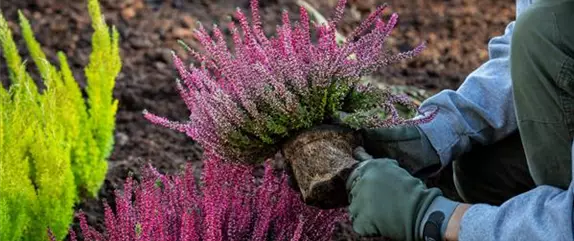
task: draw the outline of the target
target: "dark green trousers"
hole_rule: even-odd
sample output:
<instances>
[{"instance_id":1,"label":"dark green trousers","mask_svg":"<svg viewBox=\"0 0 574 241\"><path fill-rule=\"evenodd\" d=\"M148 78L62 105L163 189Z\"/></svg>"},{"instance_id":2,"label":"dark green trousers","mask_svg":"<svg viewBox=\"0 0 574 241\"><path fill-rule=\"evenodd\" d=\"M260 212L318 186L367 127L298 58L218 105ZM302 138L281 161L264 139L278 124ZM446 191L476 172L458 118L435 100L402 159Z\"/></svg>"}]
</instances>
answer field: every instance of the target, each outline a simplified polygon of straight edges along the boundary
<instances>
[{"instance_id":1,"label":"dark green trousers","mask_svg":"<svg viewBox=\"0 0 574 241\"><path fill-rule=\"evenodd\" d=\"M517 18L512 38L510 62L518 127L518 131L504 140L489 146L479 146L453 162L454 182L458 193L464 201L472 203L488 203L497 205L512 197L529 190L538 185L549 185L567 189L572 177L572 142L574 134L574 0L539 0Z\"/></svg>"}]
</instances>

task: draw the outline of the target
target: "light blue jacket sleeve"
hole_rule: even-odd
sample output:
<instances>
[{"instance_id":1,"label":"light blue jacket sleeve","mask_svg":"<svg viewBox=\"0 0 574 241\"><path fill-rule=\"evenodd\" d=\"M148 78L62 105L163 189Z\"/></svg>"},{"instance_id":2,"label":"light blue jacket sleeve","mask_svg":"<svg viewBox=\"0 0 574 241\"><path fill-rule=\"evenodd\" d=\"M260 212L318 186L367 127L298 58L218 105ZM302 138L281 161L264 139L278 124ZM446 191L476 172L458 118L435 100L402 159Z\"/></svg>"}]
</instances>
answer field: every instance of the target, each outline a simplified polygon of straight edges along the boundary
<instances>
[{"instance_id":1,"label":"light blue jacket sleeve","mask_svg":"<svg viewBox=\"0 0 574 241\"><path fill-rule=\"evenodd\" d=\"M507 25L503 35L492 38L488 44L489 59L478 68L468 75L460 87L456 90L444 90L424 101L420 107L423 112L431 108L439 107L438 113L433 121L419 126L422 130L428 136L429 140L438 153L443 165L447 164L460 155L470 150L472 143L488 144L495 142L507 136L518 128L515 114L509 66L510 44L514 25L514 21ZM516 0L516 16L520 15L530 4L532 0Z\"/></svg>"},{"instance_id":2,"label":"light blue jacket sleeve","mask_svg":"<svg viewBox=\"0 0 574 241\"><path fill-rule=\"evenodd\" d=\"M444 165L461 154L469 150L473 143L487 144L497 141L517 129L509 70L509 51L514 22L507 25L504 35L491 38L488 47L490 59L469 75L458 90L445 90L423 102L422 110L435 105L440 108L435 120L420 127L427 134L432 144L438 152ZM493 206L485 204L474 204L467 210L462 219L459 240L464 241L532 240L546 240L550 241L567 240L574 240L573 206L574 202L574 181L567 190L545 185L540 186L507 201L500 206ZM532 0L516 0L517 16L529 6ZM572 160L574 160L574 143Z\"/></svg>"},{"instance_id":3,"label":"light blue jacket sleeve","mask_svg":"<svg viewBox=\"0 0 574 241\"><path fill-rule=\"evenodd\" d=\"M515 197L507 201L500 206L492 206L484 204L477 204L473 205L467 210L462 219L459 234L459 241L466 241L531 240L559 241L566 240L574 240L573 206L574 204L574 182L571 182L569 188L565 190L550 186L541 186ZM572 158L574 161L574 154Z\"/></svg>"}]
</instances>

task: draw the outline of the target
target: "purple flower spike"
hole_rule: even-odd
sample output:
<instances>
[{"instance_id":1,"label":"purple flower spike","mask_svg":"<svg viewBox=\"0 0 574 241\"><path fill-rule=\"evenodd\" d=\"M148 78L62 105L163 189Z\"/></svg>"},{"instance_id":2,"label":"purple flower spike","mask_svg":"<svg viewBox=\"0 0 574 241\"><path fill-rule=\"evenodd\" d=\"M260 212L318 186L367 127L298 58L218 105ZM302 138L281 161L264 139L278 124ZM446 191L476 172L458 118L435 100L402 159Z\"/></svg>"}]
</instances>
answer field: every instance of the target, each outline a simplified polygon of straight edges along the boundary
<instances>
[{"instance_id":1,"label":"purple flower spike","mask_svg":"<svg viewBox=\"0 0 574 241\"><path fill-rule=\"evenodd\" d=\"M189 67L174 53L173 60L181 81L176 87L191 114L188 122L178 123L146 112L144 116L153 123L185 133L214 154L229 161L244 163L260 163L277 148L277 144L292 134L321 123L331 114L353 104L351 99L344 99L356 92L381 97L369 106L375 108L382 108L389 117L371 116L367 124L386 126L414 122L401 119L393 104L401 104L414 108L406 99L394 96L389 93L380 94L378 90L372 93L360 91L362 78L387 65L413 57L424 49L424 42L410 51L391 55L384 47L385 41L398 22L398 15L394 12L387 21L383 21L382 15L386 5L380 6L361 23L342 43L338 43L336 37L337 25L341 22L347 1L340 0L336 6L332 18L323 24L316 24L312 30L308 13L304 8L300 8L299 22L291 22L287 10L282 13L282 21L272 38L264 34L257 0L250 0L251 22L240 8L234 14L235 21L220 25L229 27L234 48L228 48L223 31L218 25L214 25L212 34L201 24L194 32L196 40L203 46L203 53L188 49L188 53L202 65ZM365 111L363 107L344 111L351 112ZM317 35L317 39L310 38Z\"/></svg>"}]
</instances>

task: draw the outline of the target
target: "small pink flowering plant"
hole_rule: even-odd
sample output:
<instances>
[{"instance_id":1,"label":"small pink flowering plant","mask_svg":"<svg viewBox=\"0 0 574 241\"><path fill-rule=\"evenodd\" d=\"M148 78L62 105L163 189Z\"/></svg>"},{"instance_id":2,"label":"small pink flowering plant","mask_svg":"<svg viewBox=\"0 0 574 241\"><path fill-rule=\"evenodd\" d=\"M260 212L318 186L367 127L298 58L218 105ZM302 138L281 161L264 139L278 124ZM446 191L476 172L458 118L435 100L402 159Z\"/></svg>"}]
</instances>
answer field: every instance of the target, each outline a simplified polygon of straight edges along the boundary
<instances>
[{"instance_id":1,"label":"small pink flowering plant","mask_svg":"<svg viewBox=\"0 0 574 241\"><path fill-rule=\"evenodd\" d=\"M257 0L251 0L252 25L248 23L246 15L239 9L234 13L240 27L230 20L228 27L232 35L234 51L228 49L222 30L217 26L213 27L212 37L202 25L195 32L196 38L206 51L201 53L188 48L189 53L202 64L188 68L175 53L173 58L181 80L177 82L177 87L191 114L188 122L175 122L144 111L145 117L154 123L183 132L213 152L218 158L241 163L260 163L278 150L281 143L296 133L328 121L330 117L339 111L351 113L342 121L354 128L415 124L429 120L434 113L419 119L409 119L417 113L415 105L406 97L393 94L388 90L361 83L363 77L386 65L415 56L424 49L424 42L410 51L394 54L386 52L383 44L397 23L398 15L393 13L385 23L381 18L386 5L380 6L373 12L340 44L336 41L336 27L342 17L347 0L339 0L333 17L325 24L315 24L314 29L317 35L316 44L311 40L311 29L308 12L304 8L300 8L300 21L292 24L286 11L282 15L282 25L278 26L274 37L268 38L263 31ZM401 115L396 106L406 107L407 115Z\"/></svg>"},{"instance_id":2,"label":"small pink flowering plant","mask_svg":"<svg viewBox=\"0 0 574 241\"><path fill-rule=\"evenodd\" d=\"M307 240L330 241L338 223L349 219L344 209L321 210L304 204L297 193L288 185L288 179L285 173L276 172L269 161L265 161L262 177L256 178L254 174L258 167L231 163L215 158L205 159L205 165L200 179L196 180L193 169L189 164L184 173L172 175L161 174L154 168L150 166L144 169L139 183L131 175L125 181L123 191L115 190L115 210L105 201L105 232L100 232L88 225L85 213L79 211L78 216L83 241L200 241L204 240L215 241L253 240L258 241L300 241ZM76 241L77 233L70 228L69 241ZM52 236L51 241L58 240Z\"/></svg>"}]
</instances>

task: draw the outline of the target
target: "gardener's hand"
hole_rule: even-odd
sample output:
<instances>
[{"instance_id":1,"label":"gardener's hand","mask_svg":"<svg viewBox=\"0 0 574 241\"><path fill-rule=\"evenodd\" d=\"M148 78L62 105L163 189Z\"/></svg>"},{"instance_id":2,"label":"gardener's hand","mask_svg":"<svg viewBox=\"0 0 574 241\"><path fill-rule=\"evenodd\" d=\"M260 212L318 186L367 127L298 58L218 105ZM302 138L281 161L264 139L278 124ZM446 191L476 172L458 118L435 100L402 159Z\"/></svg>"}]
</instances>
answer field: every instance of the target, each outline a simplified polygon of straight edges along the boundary
<instances>
[{"instance_id":1,"label":"gardener's hand","mask_svg":"<svg viewBox=\"0 0 574 241\"><path fill-rule=\"evenodd\" d=\"M394 159L411 161L414 169L414 175L420 178L426 177L437 172L441 167L439 156L429 141L426 135L422 132L418 126L400 126L389 128L381 128L363 129L359 130L363 138L363 146L367 152L376 157L384 157ZM341 124L344 117L348 113L342 112L338 112L334 117L334 123Z\"/></svg>"},{"instance_id":2,"label":"gardener's hand","mask_svg":"<svg viewBox=\"0 0 574 241\"><path fill-rule=\"evenodd\" d=\"M412 176L405 170L399 166L395 160L389 159L374 159L360 147L355 152L355 158L363 162L352 172L346 184L350 202L349 211L354 230L361 235L370 236L380 236L398 240L414 241L423 240L434 240L423 238L423 228L427 227L425 231L426 238L433 238L438 241L443 239L448 221L458 203L444 198L440 190L436 188L427 188L421 180Z\"/></svg>"}]
</instances>

